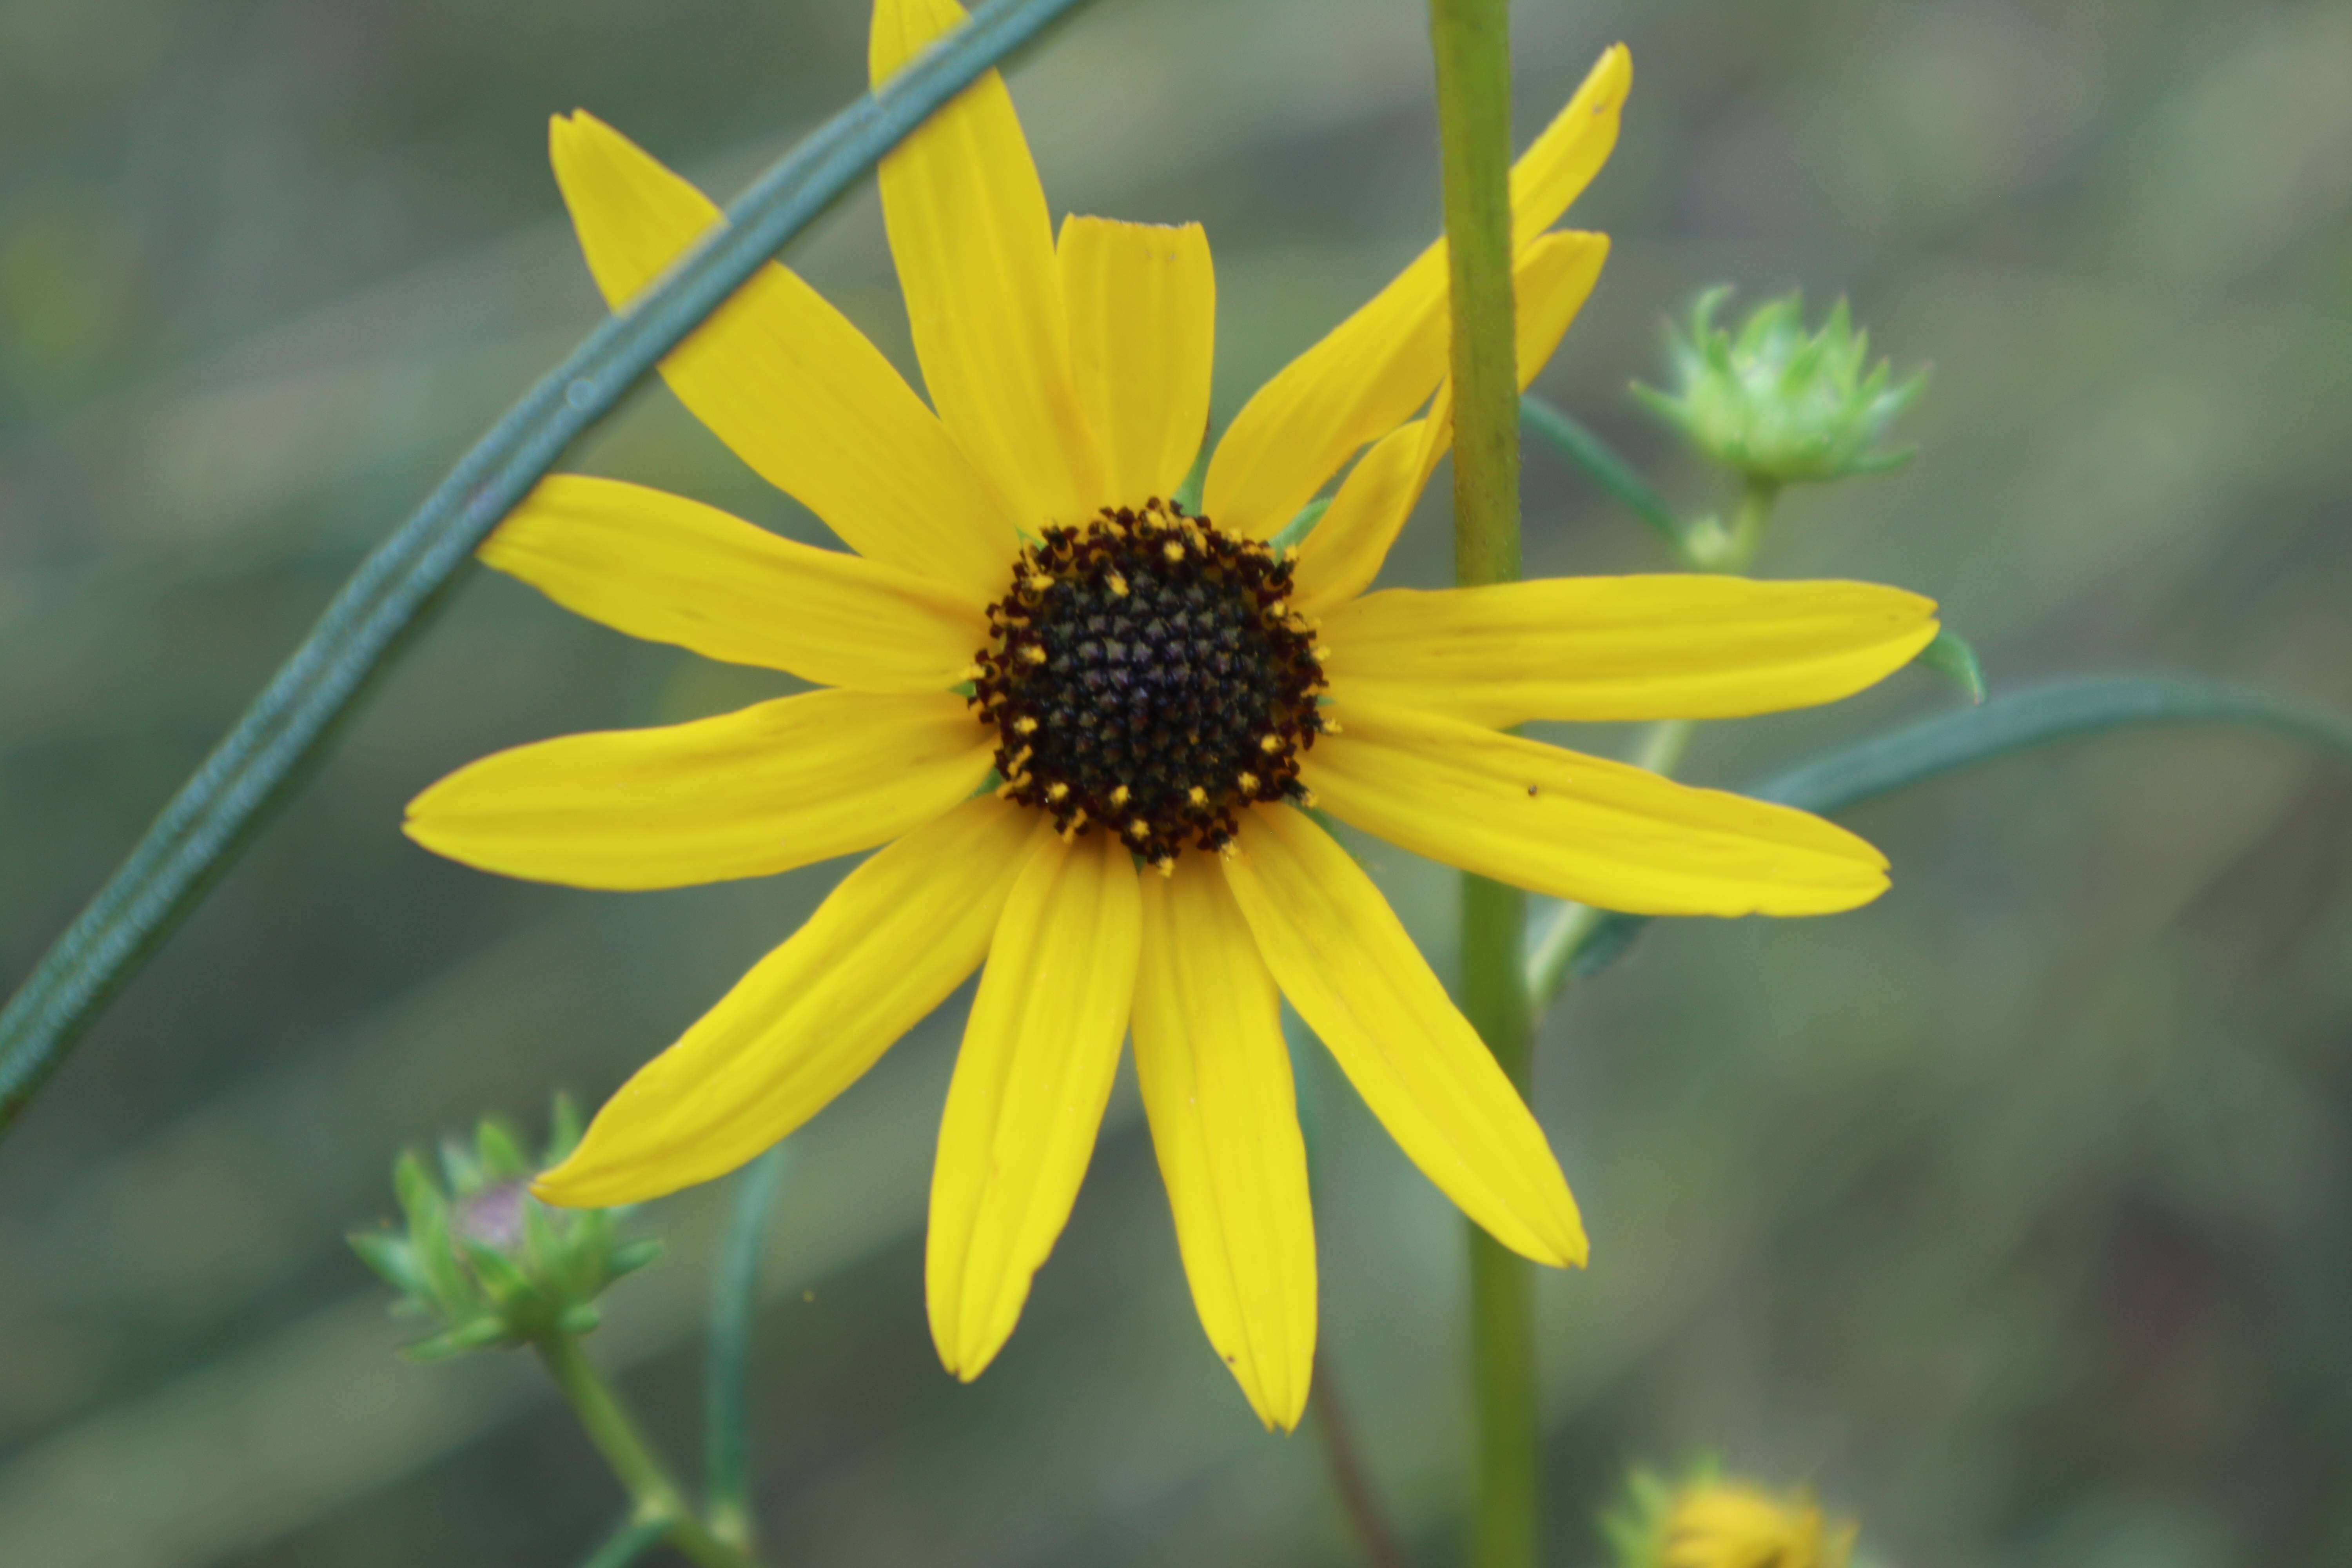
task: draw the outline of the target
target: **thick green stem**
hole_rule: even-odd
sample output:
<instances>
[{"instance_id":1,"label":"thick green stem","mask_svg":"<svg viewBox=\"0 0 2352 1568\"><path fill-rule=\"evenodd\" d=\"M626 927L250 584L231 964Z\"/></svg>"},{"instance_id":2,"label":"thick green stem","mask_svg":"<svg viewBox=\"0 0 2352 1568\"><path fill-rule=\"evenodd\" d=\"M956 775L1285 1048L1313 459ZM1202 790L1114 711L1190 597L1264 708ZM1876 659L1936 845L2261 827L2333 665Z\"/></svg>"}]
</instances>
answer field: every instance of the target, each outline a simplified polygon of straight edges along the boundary
<instances>
[{"instance_id":1,"label":"thick green stem","mask_svg":"<svg viewBox=\"0 0 2352 1568\"><path fill-rule=\"evenodd\" d=\"M1477 1438L1477 1483L1470 1560L1475 1568L1530 1568L1538 1561L1540 1521L1538 1467L1540 1438L1537 1401L1533 1266L1474 1225L1468 1227L1473 1383ZM1525 893L1483 879L1465 878L1462 894L1463 1008L1524 1097L1531 1079L1532 1033L1519 963L1525 918Z\"/></svg>"},{"instance_id":2,"label":"thick green stem","mask_svg":"<svg viewBox=\"0 0 2352 1568\"><path fill-rule=\"evenodd\" d=\"M1519 576L1519 453L1508 175L1510 94L1507 17L1506 0L1431 0L1445 224L1449 258L1454 418L1455 562L1457 580L1467 584L1510 581Z\"/></svg>"},{"instance_id":3,"label":"thick green stem","mask_svg":"<svg viewBox=\"0 0 2352 1568\"><path fill-rule=\"evenodd\" d=\"M687 1503L683 1494L609 1382L587 1357L575 1336L556 1331L535 1343L544 1365L570 1403L580 1424L629 1495L636 1518L664 1522L667 1542L701 1568L757 1568L749 1553L715 1537Z\"/></svg>"},{"instance_id":4,"label":"thick green stem","mask_svg":"<svg viewBox=\"0 0 2352 1568\"><path fill-rule=\"evenodd\" d=\"M1509 192L1509 67L1507 0L1430 0L1449 269L1455 433L1454 454L1456 580L1465 585L1515 581L1520 574L1518 430ZM1473 1387L1479 1446L1471 1558L1476 1568L1533 1568L1538 1554L1538 1490L1531 1267L1473 1226L1470 1237ZM1462 897L1463 1004L1465 1014L1523 1093L1528 1083L1531 1039L1520 969L1526 901L1519 890L1465 876Z\"/></svg>"}]
</instances>

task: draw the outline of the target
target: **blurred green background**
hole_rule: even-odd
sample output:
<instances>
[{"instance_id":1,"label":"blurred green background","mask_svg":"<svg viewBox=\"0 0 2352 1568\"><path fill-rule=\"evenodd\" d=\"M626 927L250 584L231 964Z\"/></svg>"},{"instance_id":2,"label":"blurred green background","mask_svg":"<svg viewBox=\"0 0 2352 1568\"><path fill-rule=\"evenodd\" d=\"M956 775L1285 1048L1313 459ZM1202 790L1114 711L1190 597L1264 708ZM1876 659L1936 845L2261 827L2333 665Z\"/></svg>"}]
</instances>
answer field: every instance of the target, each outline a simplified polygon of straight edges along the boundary
<instances>
[{"instance_id":1,"label":"blurred green background","mask_svg":"<svg viewBox=\"0 0 2352 1568\"><path fill-rule=\"evenodd\" d=\"M1593 1267L1542 1284L1555 1562L1597 1558L1589 1516L1632 1462L1709 1451L1776 1482L1810 1481L1895 1563L2137 1568L2352 1561L2352 775L2267 737L2170 731L2031 754L1853 815L1897 867L1889 898L1832 921L1673 923L1557 1010L1541 1046L1538 1107L1587 1210ZM1549 117L1607 42L1632 44L1637 80L1617 158L1574 217L1617 237L1611 268L1539 389L1618 438L1680 502L1719 508L1724 489L1630 410L1625 383L1655 374L1659 320L1711 280L1850 297L1898 366L1934 362L1905 473L1789 498L1765 572L1882 578L1937 595L2002 684L2118 666L2203 671L2352 710L2352 5L2257 0L1528 0L1516 14L1522 132ZM358 555L599 311L544 165L546 116L586 105L724 195L864 84L859 0L0 0L0 975L21 976L299 637ZM496 1108L538 1126L554 1084L599 1099L797 923L839 869L672 894L589 894L497 880L427 857L397 834L402 802L460 761L564 730L691 717L780 689L770 679L626 642L487 574L468 585L300 797L106 1020L0 1152L0 1563L28 1568L566 1563L614 1517L619 1495L523 1358L412 1368L342 1231L388 1211L391 1154ZM1262 1435L1196 1328L1132 1087L1122 1086L1076 1215L1002 1360L970 1389L940 1372L923 1324L919 1223L961 1000L804 1131L776 1231L755 1373L761 1518L784 1563L1349 1563L1355 1560L1314 1437ZM1207 223L1219 266L1219 417L1413 253L1438 221L1426 43L1416 0L1104 0L1012 78L1055 209ZM1328 1072L1311 1073L1328 1371L1422 1560L1450 1561L1464 1469L1458 1222ZM594 1341L683 1461L691 1452L715 1189L652 1210L670 1254L616 1290ZM795 534L816 530L652 388L572 462L702 496ZM1703 731L1692 776L1727 783L1955 696L1911 671L1839 708ZM1574 473L1530 453L1528 558L1540 573L1660 569L1655 543ZM906 333L869 189L791 257L903 363ZM1453 879L1398 851L1368 858L1443 963ZM1391 577L1434 582L1445 562L1442 505L1426 505Z\"/></svg>"}]
</instances>

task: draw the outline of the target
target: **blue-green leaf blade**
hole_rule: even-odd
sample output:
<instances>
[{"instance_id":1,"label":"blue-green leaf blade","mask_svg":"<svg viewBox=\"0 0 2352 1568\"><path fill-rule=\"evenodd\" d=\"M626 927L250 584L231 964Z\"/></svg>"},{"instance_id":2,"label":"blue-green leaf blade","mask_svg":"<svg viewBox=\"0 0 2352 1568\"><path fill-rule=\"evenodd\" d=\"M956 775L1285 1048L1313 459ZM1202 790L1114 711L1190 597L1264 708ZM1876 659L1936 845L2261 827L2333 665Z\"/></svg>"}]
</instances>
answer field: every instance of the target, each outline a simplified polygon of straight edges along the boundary
<instances>
[{"instance_id":1,"label":"blue-green leaf blade","mask_svg":"<svg viewBox=\"0 0 2352 1568\"><path fill-rule=\"evenodd\" d=\"M2352 720L2247 687L2189 677L2125 675L2065 679L2001 694L1979 706L1944 713L1845 746L1766 779L1744 793L1820 814L1832 814L2028 748L2129 727L2173 725L2228 725L2266 730L2352 760ZM1561 984L1597 973L1626 952L1651 918L1611 912L1586 928L1556 982L1539 985L1532 1004L1540 1011Z\"/></svg>"}]
</instances>

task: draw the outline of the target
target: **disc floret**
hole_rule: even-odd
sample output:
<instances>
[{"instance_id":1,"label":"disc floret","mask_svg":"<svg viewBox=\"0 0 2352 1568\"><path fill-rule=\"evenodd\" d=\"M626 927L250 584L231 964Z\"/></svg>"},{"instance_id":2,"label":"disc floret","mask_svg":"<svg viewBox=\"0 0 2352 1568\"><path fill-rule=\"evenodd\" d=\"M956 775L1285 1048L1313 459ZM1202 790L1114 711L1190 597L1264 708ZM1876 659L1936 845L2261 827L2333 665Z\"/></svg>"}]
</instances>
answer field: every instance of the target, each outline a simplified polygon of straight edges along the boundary
<instances>
[{"instance_id":1,"label":"disc floret","mask_svg":"<svg viewBox=\"0 0 2352 1568\"><path fill-rule=\"evenodd\" d=\"M1020 553L1006 596L989 606L992 643L977 656L971 703L999 731L1000 794L1048 812L1066 838L1099 829L1118 835L1139 858L1168 872L1182 847L1224 850L1250 803L1307 798L1297 778L1297 758L1322 731L1315 699L1324 683L1310 625L1289 608L1292 565L1264 543L1233 535L1156 497L1139 509L1108 509L1080 526L1055 526Z\"/></svg>"}]
</instances>

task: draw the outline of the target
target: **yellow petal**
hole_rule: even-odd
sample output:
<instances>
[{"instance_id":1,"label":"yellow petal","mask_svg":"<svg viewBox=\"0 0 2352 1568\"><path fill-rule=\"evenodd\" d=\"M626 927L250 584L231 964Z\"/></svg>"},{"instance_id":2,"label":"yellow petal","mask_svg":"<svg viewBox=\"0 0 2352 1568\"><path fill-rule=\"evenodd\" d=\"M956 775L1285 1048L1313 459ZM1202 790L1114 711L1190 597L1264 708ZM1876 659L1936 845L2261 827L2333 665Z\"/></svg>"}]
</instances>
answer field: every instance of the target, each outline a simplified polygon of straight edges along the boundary
<instances>
[{"instance_id":1,"label":"yellow petal","mask_svg":"<svg viewBox=\"0 0 2352 1568\"><path fill-rule=\"evenodd\" d=\"M771 262L662 363L663 376L688 408L758 473L804 503L859 552L950 584L982 605L1003 591L1018 542L1005 511L937 420L877 349L851 323L796 275ZM582 112L551 122L551 149L556 174L593 274L608 301L617 309L721 218L718 208L697 190L610 127Z\"/></svg>"},{"instance_id":2,"label":"yellow petal","mask_svg":"<svg viewBox=\"0 0 2352 1568\"><path fill-rule=\"evenodd\" d=\"M1302 544L1296 572L1296 602L1301 612L1313 616L1356 595L1370 584L1453 436L1451 380L1442 383L1428 416L1384 437L1347 477L1328 510ZM1547 363L1597 280L1609 248L1606 236L1574 232L1539 237L1522 250L1515 261L1516 352L1519 384L1524 389Z\"/></svg>"},{"instance_id":3,"label":"yellow petal","mask_svg":"<svg viewBox=\"0 0 2352 1568\"><path fill-rule=\"evenodd\" d=\"M1845 910L1868 901L1886 888L1885 859L1867 843L1827 821L1788 807L1675 783L1639 768L1577 753L1437 715L1349 700L1328 707L1344 731L1320 738L1302 762L1301 777L1324 805L1346 821L1415 853L1527 889L1612 910L1673 915L1812 914Z\"/></svg>"},{"instance_id":4,"label":"yellow petal","mask_svg":"<svg viewBox=\"0 0 2352 1568\"><path fill-rule=\"evenodd\" d=\"M1430 416L1402 425L1375 444L1347 475L1328 508L1299 547L1294 572L1294 605L1302 615L1319 618L1351 598L1372 581L1393 542L1411 515L1436 464L1450 445L1452 431L1451 380L1442 384Z\"/></svg>"},{"instance_id":5,"label":"yellow petal","mask_svg":"<svg viewBox=\"0 0 2352 1568\"><path fill-rule=\"evenodd\" d=\"M1262 538L1278 531L1352 452L1396 426L1429 396L1444 371L1449 340L1444 315L1447 285L1446 252L1442 239L1423 252L1380 293L1269 381L1239 413L1217 447L1207 474L1203 510L1222 527ZM1631 80L1630 58L1621 45L1605 53L1573 99L1515 164L1511 181L1515 249L1522 249L1556 221L1605 161L1616 139L1620 110Z\"/></svg>"},{"instance_id":6,"label":"yellow petal","mask_svg":"<svg viewBox=\"0 0 2352 1568\"><path fill-rule=\"evenodd\" d=\"M1213 271L1205 231L1196 223L1174 227L1075 216L1065 218L1057 248L1060 278L1069 316L1070 351L1077 395L1104 458L1108 478L1104 503L1137 507L1150 498L1168 499L1185 477L1203 438L1209 408L1215 307Z\"/></svg>"},{"instance_id":7,"label":"yellow petal","mask_svg":"<svg viewBox=\"0 0 2352 1568\"><path fill-rule=\"evenodd\" d=\"M1142 877L1143 952L1136 984L1133 1026L1137 1074L1196 1308L1209 1338L1268 1427L1294 1428L1308 1394L1317 1326L1316 1260L1307 1171L1276 985L1213 858L1196 854L1181 857L1171 877Z\"/></svg>"},{"instance_id":8,"label":"yellow petal","mask_svg":"<svg viewBox=\"0 0 2352 1568\"><path fill-rule=\"evenodd\" d=\"M1262 539L1277 533L1350 454L1404 421L1429 396L1444 370L1447 333L1444 312L1445 283L1444 258L1425 256L1276 374L1250 398L1220 438L1208 466L1202 511L1226 531Z\"/></svg>"},{"instance_id":9,"label":"yellow petal","mask_svg":"<svg viewBox=\"0 0 2352 1568\"><path fill-rule=\"evenodd\" d=\"M1050 836L1040 842L1015 879L992 942L950 1087L934 1172L926 1255L928 1307L936 1346L948 1371L968 1381L984 1369L1013 1329L1032 1281L1066 1222L1094 1146L1129 1017L1139 943L1139 897L1130 856L1116 840L1094 833L1067 847Z\"/></svg>"},{"instance_id":10,"label":"yellow petal","mask_svg":"<svg viewBox=\"0 0 2352 1568\"><path fill-rule=\"evenodd\" d=\"M1471 1217L1506 1246L1541 1263L1582 1265L1588 1249L1579 1214L1544 1134L1487 1049L1455 1007L1377 889L1340 847L1300 812L1278 806L1256 808L1245 819L1225 876L1264 958L1286 995L1406 1154Z\"/></svg>"},{"instance_id":11,"label":"yellow petal","mask_svg":"<svg viewBox=\"0 0 2352 1568\"><path fill-rule=\"evenodd\" d=\"M712 658L790 671L814 682L872 691L940 691L958 682L989 634L984 616L968 599L933 580L864 557L792 542L699 502L620 480L559 474L543 480L480 549L485 563L530 584L567 608L630 635L683 647Z\"/></svg>"},{"instance_id":12,"label":"yellow petal","mask_svg":"<svg viewBox=\"0 0 2352 1568\"><path fill-rule=\"evenodd\" d=\"M793 1131L866 1071L895 1040L944 1000L982 962L1016 870L1040 824L1035 814L989 795L964 803L883 848L849 874L799 931L756 965L677 1042L632 1077L597 1115L574 1154L533 1184L545 1200L576 1207L641 1202L725 1173Z\"/></svg>"},{"instance_id":13,"label":"yellow petal","mask_svg":"<svg viewBox=\"0 0 2352 1568\"><path fill-rule=\"evenodd\" d=\"M1934 602L1899 589L1854 582L1765 582L1741 578L1683 574L1556 579L1433 591L1386 590L1327 611L1322 626L1327 676L1352 700L1412 707L1478 724L1506 727L1531 720L1612 721L1742 716L1831 701L1864 689L1907 663L1937 633Z\"/></svg>"},{"instance_id":14,"label":"yellow petal","mask_svg":"<svg viewBox=\"0 0 2352 1568\"><path fill-rule=\"evenodd\" d=\"M977 787L990 769L996 731L974 721L961 697L942 693L887 695L826 690L763 702L737 712L669 727L572 735L499 752L464 767L425 791L409 805L405 831L427 848L481 869L539 880L604 889L667 888L769 874L874 847L952 808Z\"/></svg>"},{"instance_id":15,"label":"yellow petal","mask_svg":"<svg viewBox=\"0 0 2352 1568\"><path fill-rule=\"evenodd\" d=\"M1523 248L1537 236L1557 222L1605 163L1617 140L1621 112L1633 81L1630 52L1622 43L1606 49L1566 106L1517 160L1510 175L1515 247Z\"/></svg>"},{"instance_id":16,"label":"yellow petal","mask_svg":"<svg viewBox=\"0 0 2352 1568\"><path fill-rule=\"evenodd\" d=\"M942 423L1014 507L1017 522L1034 533L1050 523L1080 521L1104 503L1105 478L1073 385L1065 310L1045 195L1010 97L999 74L991 70L882 159L879 178L887 229L926 384ZM876 0L869 45L870 77L877 85L934 38L966 19L956 0Z\"/></svg>"}]
</instances>

